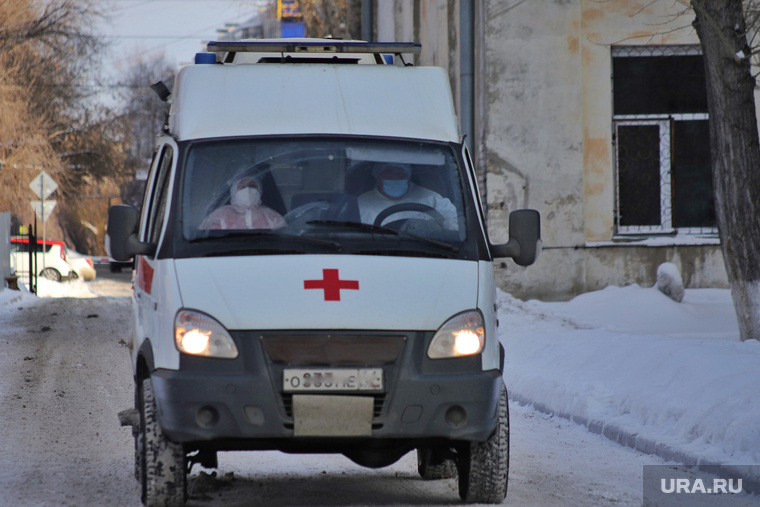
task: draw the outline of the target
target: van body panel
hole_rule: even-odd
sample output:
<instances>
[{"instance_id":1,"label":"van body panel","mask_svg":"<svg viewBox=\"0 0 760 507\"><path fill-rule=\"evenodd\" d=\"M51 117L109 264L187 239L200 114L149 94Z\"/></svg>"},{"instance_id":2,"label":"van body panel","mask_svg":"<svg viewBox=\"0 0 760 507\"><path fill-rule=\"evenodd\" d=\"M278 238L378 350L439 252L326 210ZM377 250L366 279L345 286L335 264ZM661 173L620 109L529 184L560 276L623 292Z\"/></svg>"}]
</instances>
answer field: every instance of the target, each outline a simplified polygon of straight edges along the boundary
<instances>
[{"instance_id":1,"label":"van body panel","mask_svg":"<svg viewBox=\"0 0 760 507\"><path fill-rule=\"evenodd\" d=\"M134 286L134 301L137 318L135 335L138 343L134 344L133 351L138 352L143 341L149 339L153 345L153 359L156 367L175 369L179 368L179 354L174 343L174 317L182 305L174 264L172 260L162 260L152 259L147 256L138 256L135 263Z\"/></svg>"},{"instance_id":2,"label":"van body panel","mask_svg":"<svg viewBox=\"0 0 760 507\"><path fill-rule=\"evenodd\" d=\"M478 309L482 312L486 326L486 334L487 338L482 356L482 365L484 370L497 369L500 367L500 354L497 328L496 293L496 287L494 281L494 277L493 262L480 261L479 264L478 276L479 280L478 287Z\"/></svg>"},{"instance_id":3,"label":"van body panel","mask_svg":"<svg viewBox=\"0 0 760 507\"><path fill-rule=\"evenodd\" d=\"M459 142L459 132L447 75L443 69L432 67L408 68L382 65L253 64L233 66L213 65L184 66L179 72L176 79L169 125L178 140L242 136L295 134L333 134L382 136ZM255 98L255 100L227 100L233 97ZM219 117L222 121L208 121Z\"/></svg>"},{"instance_id":4,"label":"van body panel","mask_svg":"<svg viewBox=\"0 0 760 507\"><path fill-rule=\"evenodd\" d=\"M458 313L476 308L478 297L478 262L442 259L352 255L273 255L182 259L175 261L181 296L185 307L204 311L218 320L229 330L266 329L365 329L435 331L449 318ZM338 289L339 284L355 288ZM326 289L316 287L328 285Z\"/></svg>"}]
</instances>

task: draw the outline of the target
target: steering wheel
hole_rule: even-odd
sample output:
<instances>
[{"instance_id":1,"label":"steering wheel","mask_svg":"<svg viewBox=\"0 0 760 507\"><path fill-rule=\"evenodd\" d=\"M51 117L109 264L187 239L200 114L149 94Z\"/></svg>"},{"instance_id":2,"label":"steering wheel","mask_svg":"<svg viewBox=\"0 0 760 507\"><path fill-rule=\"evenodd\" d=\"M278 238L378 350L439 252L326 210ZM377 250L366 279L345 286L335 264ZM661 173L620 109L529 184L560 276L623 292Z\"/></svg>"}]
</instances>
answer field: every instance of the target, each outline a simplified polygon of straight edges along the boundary
<instances>
[{"instance_id":1,"label":"steering wheel","mask_svg":"<svg viewBox=\"0 0 760 507\"><path fill-rule=\"evenodd\" d=\"M385 209L376 216L374 223L375 226L380 226L384 220L390 216L398 213L411 211L420 212L428 215L441 224L444 224L445 219L441 213L434 208L430 206L418 203L408 202L410 203L401 203L393 205Z\"/></svg>"}]
</instances>

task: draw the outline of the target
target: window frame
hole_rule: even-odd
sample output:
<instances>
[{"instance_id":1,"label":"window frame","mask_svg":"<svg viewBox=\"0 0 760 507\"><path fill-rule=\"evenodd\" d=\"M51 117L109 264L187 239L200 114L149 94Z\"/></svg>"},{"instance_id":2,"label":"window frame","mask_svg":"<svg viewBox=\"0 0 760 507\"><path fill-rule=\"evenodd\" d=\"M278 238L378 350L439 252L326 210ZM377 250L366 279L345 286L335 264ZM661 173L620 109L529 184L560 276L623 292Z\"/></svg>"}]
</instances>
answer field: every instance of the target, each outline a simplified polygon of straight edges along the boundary
<instances>
[{"instance_id":1,"label":"window frame","mask_svg":"<svg viewBox=\"0 0 760 507\"><path fill-rule=\"evenodd\" d=\"M171 200L172 172L177 151L177 147L173 143L167 142L159 145L154 155L151 172L145 194L142 209L140 240L144 242L156 244L160 242L162 232L169 208L169 201Z\"/></svg>"},{"instance_id":2,"label":"window frame","mask_svg":"<svg viewBox=\"0 0 760 507\"><path fill-rule=\"evenodd\" d=\"M675 227L673 208L673 123L679 121L709 121L709 113L635 114L615 114L613 104L612 111L612 124L614 187L614 237L674 235L697 235L715 237L719 236L717 226L691 227ZM621 225L620 172L620 164L618 148L618 129L622 126L658 126L660 130L660 225ZM629 57L671 57L701 55L701 49L697 46L671 45L673 46L611 46L611 59ZM615 76L611 74L611 101L614 105Z\"/></svg>"},{"instance_id":3,"label":"window frame","mask_svg":"<svg viewBox=\"0 0 760 507\"><path fill-rule=\"evenodd\" d=\"M672 225L671 149L670 139L671 135L670 118L660 116L649 119L641 118L641 115L634 115L638 119L621 119L612 121L616 143L615 157L616 191L615 222L618 234L669 234L675 231ZM659 127L660 186L660 225L621 225L620 170L617 148L618 128L622 126L655 126Z\"/></svg>"}]
</instances>

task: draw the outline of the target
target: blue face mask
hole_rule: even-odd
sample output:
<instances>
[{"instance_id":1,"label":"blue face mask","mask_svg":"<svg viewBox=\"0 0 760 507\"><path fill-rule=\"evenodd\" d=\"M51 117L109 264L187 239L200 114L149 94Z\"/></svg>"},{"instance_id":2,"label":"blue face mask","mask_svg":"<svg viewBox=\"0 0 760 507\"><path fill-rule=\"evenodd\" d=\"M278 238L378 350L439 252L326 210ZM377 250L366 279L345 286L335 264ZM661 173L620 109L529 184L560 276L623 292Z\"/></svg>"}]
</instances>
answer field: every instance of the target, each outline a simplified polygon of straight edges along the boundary
<instances>
[{"instance_id":1,"label":"blue face mask","mask_svg":"<svg viewBox=\"0 0 760 507\"><path fill-rule=\"evenodd\" d=\"M387 195L394 198L398 198L404 195L408 191L409 187L409 180L403 179L398 180L394 179L388 180L383 180L382 184L383 192Z\"/></svg>"}]
</instances>

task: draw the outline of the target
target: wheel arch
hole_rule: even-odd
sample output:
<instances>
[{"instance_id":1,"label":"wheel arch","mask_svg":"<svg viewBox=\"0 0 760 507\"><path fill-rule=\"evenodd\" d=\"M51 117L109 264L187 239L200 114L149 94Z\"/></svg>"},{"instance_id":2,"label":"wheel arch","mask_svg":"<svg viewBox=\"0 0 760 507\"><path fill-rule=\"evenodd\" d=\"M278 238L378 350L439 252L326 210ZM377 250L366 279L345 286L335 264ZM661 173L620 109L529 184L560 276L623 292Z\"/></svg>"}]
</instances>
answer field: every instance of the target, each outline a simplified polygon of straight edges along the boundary
<instances>
[{"instance_id":1,"label":"wheel arch","mask_svg":"<svg viewBox=\"0 0 760 507\"><path fill-rule=\"evenodd\" d=\"M143 379L150 377L152 372L155 370L154 361L153 348L150 339L145 339L142 343L137 353L134 372L135 382L141 383Z\"/></svg>"}]
</instances>

